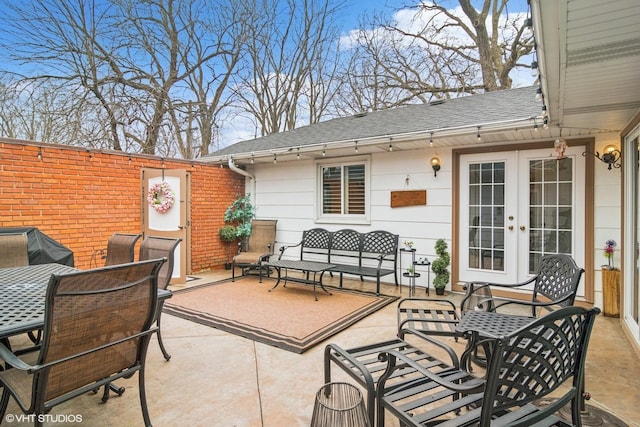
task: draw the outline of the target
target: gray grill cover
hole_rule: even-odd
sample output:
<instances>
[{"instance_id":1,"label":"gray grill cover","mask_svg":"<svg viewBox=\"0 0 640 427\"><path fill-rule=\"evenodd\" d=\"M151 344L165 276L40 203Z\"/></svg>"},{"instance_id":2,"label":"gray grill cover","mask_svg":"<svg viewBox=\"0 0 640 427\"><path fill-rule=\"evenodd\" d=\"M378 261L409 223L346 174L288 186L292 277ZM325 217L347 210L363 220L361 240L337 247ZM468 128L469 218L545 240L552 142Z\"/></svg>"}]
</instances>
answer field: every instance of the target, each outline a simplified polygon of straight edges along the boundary
<instances>
[{"instance_id":1,"label":"gray grill cover","mask_svg":"<svg viewBox=\"0 0 640 427\"><path fill-rule=\"evenodd\" d=\"M72 251L55 240L45 234L35 227L15 227L11 228L0 228L0 234L27 233L28 241L29 265L52 263L57 263L74 267L74 257Z\"/></svg>"}]
</instances>

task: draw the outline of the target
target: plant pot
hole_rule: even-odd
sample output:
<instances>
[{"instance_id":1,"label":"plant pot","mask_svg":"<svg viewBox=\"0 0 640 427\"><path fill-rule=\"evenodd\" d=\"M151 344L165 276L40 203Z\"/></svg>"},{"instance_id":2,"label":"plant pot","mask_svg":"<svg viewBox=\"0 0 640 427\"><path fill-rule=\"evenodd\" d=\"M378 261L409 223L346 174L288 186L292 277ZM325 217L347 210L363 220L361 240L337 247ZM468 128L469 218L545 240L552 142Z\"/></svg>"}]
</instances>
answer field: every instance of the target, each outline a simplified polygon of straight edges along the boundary
<instances>
[{"instance_id":1,"label":"plant pot","mask_svg":"<svg viewBox=\"0 0 640 427\"><path fill-rule=\"evenodd\" d=\"M443 288L437 287L439 288L435 288L436 294L436 295L443 296L445 293L445 288Z\"/></svg>"}]
</instances>

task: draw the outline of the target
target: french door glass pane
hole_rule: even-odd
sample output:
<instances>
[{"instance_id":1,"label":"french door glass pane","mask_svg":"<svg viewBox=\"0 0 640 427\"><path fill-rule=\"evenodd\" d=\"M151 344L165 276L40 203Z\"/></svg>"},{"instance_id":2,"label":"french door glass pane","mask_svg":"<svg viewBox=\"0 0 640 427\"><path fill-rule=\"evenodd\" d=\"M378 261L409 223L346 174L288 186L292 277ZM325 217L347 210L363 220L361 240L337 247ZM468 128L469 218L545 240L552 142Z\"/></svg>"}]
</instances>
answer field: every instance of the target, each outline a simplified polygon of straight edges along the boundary
<instances>
[{"instance_id":1,"label":"french door glass pane","mask_svg":"<svg viewBox=\"0 0 640 427\"><path fill-rule=\"evenodd\" d=\"M469 164L469 205L468 209L469 221L469 268L498 271L504 271L504 244L505 234L504 230L505 224L504 212L505 208L505 162L486 162L486 163Z\"/></svg>"},{"instance_id":2,"label":"french door glass pane","mask_svg":"<svg viewBox=\"0 0 640 427\"><path fill-rule=\"evenodd\" d=\"M537 271L541 257L547 254L562 253L572 254L573 220L573 203L574 197L573 170L574 166L572 158L568 157L561 160L551 159L529 161L529 187L530 191L529 204L529 262L528 270L531 275Z\"/></svg>"}]
</instances>

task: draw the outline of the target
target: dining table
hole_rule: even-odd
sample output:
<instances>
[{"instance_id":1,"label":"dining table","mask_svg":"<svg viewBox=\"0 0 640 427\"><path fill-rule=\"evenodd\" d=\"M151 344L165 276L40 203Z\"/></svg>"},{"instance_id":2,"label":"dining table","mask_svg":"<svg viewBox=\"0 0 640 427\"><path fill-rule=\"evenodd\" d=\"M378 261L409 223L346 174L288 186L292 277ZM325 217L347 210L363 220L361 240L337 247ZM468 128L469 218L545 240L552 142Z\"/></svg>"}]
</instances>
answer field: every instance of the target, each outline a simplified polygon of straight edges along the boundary
<instances>
[{"instance_id":1,"label":"dining table","mask_svg":"<svg viewBox=\"0 0 640 427\"><path fill-rule=\"evenodd\" d=\"M5 340L12 336L40 329L44 326L44 318L47 287L52 274L66 274L79 271L78 269L66 265L55 263L47 263L17 267L0 268L0 340Z\"/></svg>"},{"instance_id":2,"label":"dining table","mask_svg":"<svg viewBox=\"0 0 640 427\"><path fill-rule=\"evenodd\" d=\"M52 274L67 274L80 271L79 269L58 263L47 263L17 267L0 268L0 340L5 342L9 337L44 328L44 319L47 288ZM172 291L158 288L158 300L165 300L172 296Z\"/></svg>"}]
</instances>

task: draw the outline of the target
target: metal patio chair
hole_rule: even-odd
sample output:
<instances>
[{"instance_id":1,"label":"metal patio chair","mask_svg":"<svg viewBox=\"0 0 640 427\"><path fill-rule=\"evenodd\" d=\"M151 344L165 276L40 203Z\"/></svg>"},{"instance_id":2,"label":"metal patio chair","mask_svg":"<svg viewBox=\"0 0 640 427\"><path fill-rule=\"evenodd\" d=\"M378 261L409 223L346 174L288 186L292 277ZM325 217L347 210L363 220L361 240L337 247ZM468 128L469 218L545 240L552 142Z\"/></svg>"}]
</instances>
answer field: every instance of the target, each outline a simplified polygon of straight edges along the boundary
<instances>
[{"instance_id":1,"label":"metal patio chair","mask_svg":"<svg viewBox=\"0 0 640 427\"><path fill-rule=\"evenodd\" d=\"M115 265L120 264L133 262L135 255L135 246L142 234L136 234L114 233L109 239L107 243L107 249L105 262L105 266Z\"/></svg>"},{"instance_id":2,"label":"metal patio chair","mask_svg":"<svg viewBox=\"0 0 640 427\"><path fill-rule=\"evenodd\" d=\"M552 254L541 257L536 275L523 282L512 284L506 284L483 282L474 282L472 287L466 298L478 298L491 307L490 311L497 311L503 307L510 305L528 306L531 310L532 317L537 317L539 308L549 311L559 308L573 305L577 291L584 269L578 267L575 261L569 254ZM528 300L503 297L496 295L496 291L514 291L521 290L532 294ZM493 296L482 299L482 294L488 286ZM527 285L533 285L533 289L528 291L522 288Z\"/></svg>"},{"instance_id":3,"label":"metal patio chair","mask_svg":"<svg viewBox=\"0 0 640 427\"><path fill-rule=\"evenodd\" d=\"M274 254L277 220L257 220L253 219L251 223L251 232L244 252L240 252L232 259L232 281L235 281L235 268L240 267L243 276L249 271L257 268L261 282L263 267L262 263L268 260L270 256ZM268 269L266 274L269 275Z\"/></svg>"},{"instance_id":4,"label":"metal patio chair","mask_svg":"<svg viewBox=\"0 0 640 427\"><path fill-rule=\"evenodd\" d=\"M515 331L497 336L483 336L484 340L491 345L495 356L491 358L484 377L476 377L463 370L456 373L450 372L450 379L435 375L410 358L395 349L380 354L379 359L387 361L386 370L379 380L377 394L378 426L384 427L384 411L398 418L401 426L462 426L477 425L481 427L499 425L520 426L539 426L566 425L554 414L570 402L571 407L572 425L581 425L580 413L587 348L594 321L600 310L572 306L559 309L537 319ZM399 386L395 382L389 383L389 378L396 378L397 372L411 368L423 376L423 382L413 379ZM549 405L533 405L537 401L552 394L554 398Z\"/></svg>"},{"instance_id":5,"label":"metal patio chair","mask_svg":"<svg viewBox=\"0 0 640 427\"><path fill-rule=\"evenodd\" d=\"M116 379L131 376L138 372L140 402L145 425L151 425L146 399L144 375L146 354L151 334L157 330L153 325L157 302L157 275L163 259L132 263L52 276L47 290L42 345L36 354L35 364L30 358L22 359L12 353L10 349L0 344L0 358L13 368L0 371L0 384L3 390L0 406L0 419L4 419L10 396L14 399L25 414L34 414L34 425L41 426L43 421L38 415L48 413L52 407L105 385Z\"/></svg>"},{"instance_id":6,"label":"metal patio chair","mask_svg":"<svg viewBox=\"0 0 640 427\"><path fill-rule=\"evenodd\" d=\"M161 267L158 274L158 306L156 314L157 336L159 345L165 359L168 361L171 357L166 350L163 343L161 333L161 315L163 307L165 301L172 296L172 292L167 289L171 280L174 268L175 258L174 254L176 249L182 240L181 238L170 238L151 236L146 236L140 245L139 256L139 261L161 258L165 258L166 262Z\"/></svg>"},{"instance_id":7,"label":"metal patio chair","mask_svg":"<svg viewBox=\"0 0 640 427\"><path fill-rule=\"evenodd\" d=\"M0 268L19 267L29 265L28 246L28 238L26 233L12 233L8 234L0 234Z\"/></svg>"}]
</instances>

